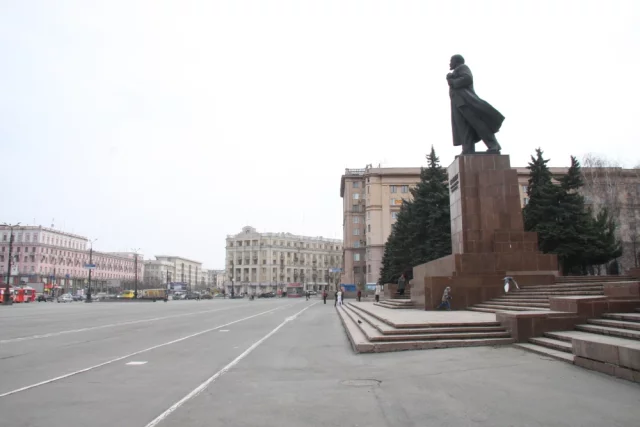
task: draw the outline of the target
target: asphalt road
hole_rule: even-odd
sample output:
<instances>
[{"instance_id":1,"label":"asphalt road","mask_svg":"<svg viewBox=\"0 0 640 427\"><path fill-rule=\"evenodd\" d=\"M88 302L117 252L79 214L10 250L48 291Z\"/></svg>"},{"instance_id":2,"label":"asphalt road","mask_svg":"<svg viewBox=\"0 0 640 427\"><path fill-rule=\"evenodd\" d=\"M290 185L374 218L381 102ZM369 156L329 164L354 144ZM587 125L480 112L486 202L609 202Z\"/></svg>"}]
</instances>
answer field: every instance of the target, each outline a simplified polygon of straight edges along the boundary
<instances>
[{"instance_id":1,"label":"asphalt road","mask_svg":"<svg viewBox=\"0 0 640 427\"><path fill-rule=\"evenodd\" d=\"M172 426L374 426L640 426L640 386L511 348L466 348L364 355L353 355L332 304L323 305L320 300L267 299L255 300L172 301L167 303L26 304L0 308L0 426L129 426L133 427Z\"/></svg>"}]
</instances>

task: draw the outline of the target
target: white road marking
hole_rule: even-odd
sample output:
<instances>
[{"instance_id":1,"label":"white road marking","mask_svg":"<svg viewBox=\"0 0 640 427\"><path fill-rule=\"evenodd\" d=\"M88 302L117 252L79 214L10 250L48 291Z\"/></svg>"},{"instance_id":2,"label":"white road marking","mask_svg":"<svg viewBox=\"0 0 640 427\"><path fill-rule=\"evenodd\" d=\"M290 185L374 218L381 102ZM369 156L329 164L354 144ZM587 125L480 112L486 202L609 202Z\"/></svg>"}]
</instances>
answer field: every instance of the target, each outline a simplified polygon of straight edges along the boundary
<instances>
[{"instance_id":1,"label":"white road marking","mask_svg":"<svg viewBox=\"0 0 640 427\"><path fill-rule=\"evenodd\" d=\"M0 394L0 398L6 397L14 394L57 381L108 365L131 357L140 354L159 348L180 342L218 329L272 312L294 305L290 304L288 305L279 307L253 315L237 320L212 328L207 329L184 337L160 344L141 350L95 365L63 375L43 381Z\"/></svg>"},{"instance_id":2,"label":"white road marking","mask_svg":"<svg viewBox=\"0 0 640 427\"><path fill-rule=\"evenodd\" d=\"M58 336L68 334L100 329L129 325L148 322L194 315L219 311L224 311L238 307L226 307L226 308L179 314L161 317L116 323L78 329L54 332L45 334L0 340L0 345L10 343Z\"/></svg>"},{"instance_id":3,"label":"white road marking","mask_svg":"<svg viewBox=\"0 0 640 427\"><path fill-rule=\"evenodd\" d=\"M181 399L145 426L146 427L153 427L157 425L186 402L199 394L207 388L212 383L227 372L249 354L256 348L288 323L294 320L306 310L317 303L317 302L306 307L292 316L286 318L283 322L270 332L252 345L236 358Z\"/></svg>"},{"instance_id":4,"label":"white road marking","mask_svg":"<svg viewBox=\"0 0 640 427\"><path fill-rule=\"evenodd\" d=\"M134 366L143 365L149 362L145 361L132 361L125 364L127 365Z\"/></svg>"}]
</instances>

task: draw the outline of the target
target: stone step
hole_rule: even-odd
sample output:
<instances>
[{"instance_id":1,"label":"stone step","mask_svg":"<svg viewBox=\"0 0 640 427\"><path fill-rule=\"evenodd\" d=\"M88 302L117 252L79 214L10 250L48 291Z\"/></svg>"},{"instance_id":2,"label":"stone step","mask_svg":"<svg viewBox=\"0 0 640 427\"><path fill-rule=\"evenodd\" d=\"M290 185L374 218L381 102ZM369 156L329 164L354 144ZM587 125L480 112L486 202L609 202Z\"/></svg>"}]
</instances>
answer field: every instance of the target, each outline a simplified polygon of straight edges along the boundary
<instances>
[{"instance_id":1,"label":"stone step","mask_svg":"<svg viewBox=\"0 0 640 427\"><path fill-rule=\"evenodd\" d=\"M601 319L587 319L587 323L590 324L603 326L617 328L625 329L634 330L640 331L640 322L628 321L619 320Z\"/></svg>"},{"instance_id":2,"label":"stone step","mask_svg":"<svg viewBox=\"0 0 640 427\"><path fill-rule=\"evenodd\" d=\"M589 324L584 324L580 325L576 325L576 330L595 333L603 335L613 336L632 339L640 341L640 331L635 331L635 330L619 328L611 327Z\"/></svg>"},{"instance_id":3,"label":"stone step","mask_svg":"<svg viewBox=\"0 0 640 427\"><path fill-rule=\"evenodd\" d=\"M534 307L549 308L551 303L545 302L537 302L539 301L534 302L525 300L507 300L493 299L495 300L490 300L482 304L505 305L527 307Z\"/></svg>"},{"instance_id":4,"label":"stone step","mask_svg":"<svg viewBox=\"0 0 640 427\"><path fill-rule=\"evenodd\" d=\"M382 302L376 303L374 301L374 305L382 307L389 309L415 309L415 306L412 304L395 304L387 303L383 301L380 301Z\"/></svg>"},{"instance_id":5,"label":"stone step","mask_svg":"<svg viewBox=\"0 0 640 427\"><path fill-rule=\"evenodd\" d=\"M538 354L544 356L550 357L557 360L572 363L574 362L575 356L572 354L539 345L530 343L518 343L513 346Z\"/></svg>"},{"instance_id":6,"label":"stone step","mask_svg":"<svg viewBox=\"0 0 640 427\"><path fill-rule=\"evenodd\" d=\"M421 334L387 335L383 334L363 318L363 316L351 307L346 307L346 313L358 326L364 334L368 341L373 342L407 341L446 340L450 340L500 338L510 338L510 334L506 331L498 332L491 332L471 333L467 332L457 333L442 333L427 331Z\"/></svg>"},{"instance_id":7,"label":"stone step","mask_svg":"<svg viewBox=\"0 0 640 427\"><path fill-rule=\"evenodd\" d=\"M434 327L434 323L409 323L395 324L389 320L365 308L362 304L354 303L349 303L349 305L359 311L369 315L388 325L398 329L430 328ZM481 327L494 326L501 326L499 322L495 321L483 321L479 322L438 322L436 327L462 327L477 326Z\"/></svg>"},{"instance_id":8,"label":"stone step","mask_svg":"<svg viewBox=\"0 0 640 427\"><path fill-rule=\"evenodd\" d=\"M558 283L580 283L601 282L606 283L613 282L634 281L633 279L625 276L559 276L554 280Z\"/></svg>"},{"instance_id":9,"label":"stone step","mask_svg":"<svg viewBox=\"0 0 640 427\"><path fill-rule=\"evenodd\" d=\"M632 313L606 313L608 314L603 314L602 317L608 319L620 320L632 322L640 322L640 314Z\"/></svg>"},{"instance_id":10,"label":"stone step","mask_svg":"<svg viewBox=\"0 0 640 427\"><path fill-rule=\"evenodd\" d=\"M488 301L487 303L477 304L473 307L483 308L487 308L499 310L520 311L544 311L548 309L537 307L520 306L509 304L498 304L500 303L492 304Z\"/></svg>"},{"instance_id":11,"label":"stone step","mask_svg":"<svg viewBox=\"0 0 640 427\"><path fill-rule=\"evenodd\" d=\"M561 351L572 354L572 346L570 342L563 341L548 337L536 337L528 340L532 343L538 345L556 350Z\"/></svg>"},{"instance_id":12,"label":"stone step","mask_svg":"<svg viewBox=\"0 0 640 427\"><path fill-rule=\"evenodd\" d=\"M557 284L555 285L545 285L531 286L521 287L519 291L517 288L511 290L514 292L525 290L603 290L603 284Z\"/></svg>"},{"instance_id":13,"label":"stone step","mask_svg":"<svg viewBox=\"0 0 640 427\"><path fill-rule=\"evenodd\" d=\"M498 297L506 300L515 299L535 300L544 301L548 301L550 297L543 295L529 295L509 294L505 294L504 296Z\"/></svg>"},{"instance_id":14,"label":"stone step","mask_svg":"<svg viewBox=\"0 0 640 427\"><path fill-rule=\"evenodd\" d=\"M342 323L348 338L355 353L368 353L373 351L374 346L369 342L364 334L358 326L347 314L343 307L337 305L336 310Z\"/></svg>"},{"instance_id":15,"label":"stone step","mask_svg":"<svg viewBox=\"0 0 640 427\"><path fill-rule=\"evenodd\" d=\"M502 311L497 309L483 308L475 306L470 306L472 307L469 307L465 310L472 311L482 312L491 313L495 313L498 311Z\"/></svg>"},{"instance_id":16,"label":"stone step","mask_svg":"<svg viewBox=\"0 0 640 427\"><path fill-rule=\"evenodd\" d=\"M343 307L338 307L337 309L343 323L348 331L347 333L355 351L359 353L366 353L429 349L460 347L485 346L508 345L515 341L511 338L498 338L436 339L432 335L429 340L421 339L415 340L413 336L407 341L396 340L390 341L369 341L363 330L373 331L370 325L364 326L366 322L359 323L349 316L349 311ZM353 331L354 327L361 332Z\"/></svg>"},{"instance_id":17,"label":"stone step","mask_svg":"<svg viewBox=\"0 0 640 427\"><path fill-rule=\"evenodd\" d=\"M566 342L571 343L572 338L583 338L586 336L592 336L596 334L586 332L571 330L567 331L563 331L547 332L544 335L547 337Z\"/></svg>"},{"instance_id":18,"label":"stone step","mask_svg":"<svg viewBox=\"0 0 640 427\"><path fill-rule=\"evenodd\" d=\"M352 305L345 306L351 310L363 320L367 322L377 330L384 335L409 335L453 333L505 333L506 329L501 326L453 326L455 327L447 326L443 327L437 326L421 328L405 328L399 329L391 326L363 311L359 310Z\"/></svg>"},{"instance_id":19,"label":"stone step","mask_svg":"<svg viewBox=\"0 0 640 427\"><path fill-rule=\"evenodd\" d=\"M541 296L545 297L564 296L575 296L598 295L604 295L604 291L558 291L548 292L526 291L520 291L516 292L513 292L512 295L525 296Z\"/></svg>"}]
</instances>

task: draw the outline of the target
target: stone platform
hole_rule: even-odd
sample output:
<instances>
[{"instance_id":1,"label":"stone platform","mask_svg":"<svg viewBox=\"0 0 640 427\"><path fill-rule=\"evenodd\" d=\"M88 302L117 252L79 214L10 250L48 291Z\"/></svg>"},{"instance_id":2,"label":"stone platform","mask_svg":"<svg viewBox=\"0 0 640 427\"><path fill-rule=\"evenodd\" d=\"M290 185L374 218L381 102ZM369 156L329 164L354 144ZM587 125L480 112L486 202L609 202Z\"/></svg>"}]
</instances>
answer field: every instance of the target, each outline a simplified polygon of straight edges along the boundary
<instances>
[{"instance_id":1,"label":"stone platform","mask_svg":"<svg viewBox=\"0 0 640 427\"><path fill-rule=\"evenodd\" d=\"M425 349L510 344L514 342L508 331L497 322L494 314L466 311L429 312L413 310L391 310L366 302L350 302L342 306L338 306L337 310L355 352L360 353L367 353Z\"/></svg>"}]
</instances>

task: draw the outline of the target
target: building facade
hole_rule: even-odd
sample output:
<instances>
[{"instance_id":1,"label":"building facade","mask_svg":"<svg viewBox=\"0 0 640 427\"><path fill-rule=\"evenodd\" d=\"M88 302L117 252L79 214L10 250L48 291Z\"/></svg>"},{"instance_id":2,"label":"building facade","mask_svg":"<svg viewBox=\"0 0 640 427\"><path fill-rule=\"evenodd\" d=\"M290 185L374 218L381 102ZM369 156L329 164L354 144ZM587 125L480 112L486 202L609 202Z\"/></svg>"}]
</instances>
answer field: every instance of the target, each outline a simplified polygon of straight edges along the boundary
<instances>
[{"instance_id":1,"label":"building facade","mask_svg":"<svg viewBox=\"0 0 640 427\"><path fill-rule=\"evenodd\" d=\"M400 208L403 200L411 200L412 196L409 190L419 182L421 168L373 168L369 166L363 169L347 169L341 179L340 195L343 200L343 231L344 251L341 283L362 286L366 284L374 284L378 281L385 244Z\"/></svg>"},{"instance_id":2,"label":"building facade","mask_svg":"<svg viewBox=\"0 0 640 427\"><path fill-rule=\"evenodd\" d=\"M288 284L301 283L306 290L335 289L335 284L338 278L335 272L342 265L342 241L338 239L331 239L320 237L311 237L294 235L290 233L259 233L254 227L244 227L239 234L226 236L226 275L224 285L229 294L233 283L235 293L248 292L261 292L282 290Z\"/></svg>"},{"instance_id":3,"label":"building facade","mask_svg":"<svg viewBox=\"0 0 640 427\"><path fill-rule=\"evenodd\" d=\"M202 262L191 260L183 257L164 255L156 255L155 257L157 261L161 261L167 263L167 268L170 272L171 279L170 282L177 282L189 285L190 287L197 286L202 275Z\"/></svg>"},{"instance_id":4,"label":"building facade","mask_svg":"<svg viewBox=\"0 0 640 427\"><path fill-rule=\"evenodd\" d=\"M83 289L88 279L88 269L84 267L90 260L89 242L86 237L40 226L22 226L13 228L12 263L11 284L28 283L39 291L46 285L58 285L66 291ZM136 276L134 254L101 252L92 250L91 261L96 267L92 272L92 286L106 286L108 281L114 280L125 281L134 281ZM6 283L9 258L9 243L11 232L7 226L0 226L0 267L2 275L1 283ZM144 267L139 254L138 277L142 281Z\"/></svg>"},{"instance_id":5,"label":"building facade","mask_svg":"<svg viewBox=\"0 0 640 427\"><path fill-rule=\"evenodd\" d=\"M172 282L176 276L175 269L175 264L171 262L158 260L148 260L144 261L144 284L153 287L162 285L166 286L166 284Z\"/></svg>"}]
</instances>

